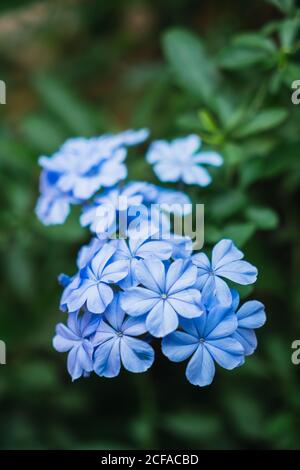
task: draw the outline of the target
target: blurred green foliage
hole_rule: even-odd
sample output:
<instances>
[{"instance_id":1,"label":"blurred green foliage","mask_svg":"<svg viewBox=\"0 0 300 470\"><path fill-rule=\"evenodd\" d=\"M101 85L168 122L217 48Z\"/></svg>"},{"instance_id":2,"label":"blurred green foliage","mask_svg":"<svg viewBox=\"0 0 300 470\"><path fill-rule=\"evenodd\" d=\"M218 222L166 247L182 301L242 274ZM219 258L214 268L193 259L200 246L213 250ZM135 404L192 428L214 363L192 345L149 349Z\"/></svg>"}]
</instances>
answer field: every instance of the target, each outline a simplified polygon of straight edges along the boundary
<instances>
[{"instance_id":1,"label":"blurred green foliage","mask_svg":"<svg viewBox=\"0 0 300 470\"><path fill-rule=\"evenodd\" d=\"M1 299L0 338L7 343L7 366L0 366L0 447L6 449L31 448L99 449L134 448L255 448L292 449L300 447L300 415L299 368L291 363L291 342L300 336L299 244L300 132L300 106L291 104L291 82L300 78L300 13L294 0L275 0L246 2L235 0L201 2L194 0L142 0L114 1L55 0L35 2L2 1L0 8L0 78L7 82L7 105L1 105L0 155L1 215ZM79 227L76 209L64 226L45 228L36 219L33 211L38 192L38 155L52 153L68 136L88 135L132 127L150 126L153 138L168 138L193 132L199 133L204 143L220 151L225 157L224 167L214 170L214 182L209 189L191 188L192 200L206 204L205 229L207 247L224 237L230 237L245 250L247 259L259 267L260 277L254 289L243 289L241 293L266 302L268 324L258 333L259 345L256 354L248 359L245 366L232 372L218 370L213 386L201 390L189 385L184 377L184 364L171 364L156 350L159 359L148 375L123 374L113 381L94 377L72 383L65 370L65 358L52 350L51 341L55 324L62 318L58 306L60 291L55 279L60 272L73 273L76 251L88 238L87 232ZM130 177L156 181L140 150L129 156Z\"/></svg>"}]
</instances>

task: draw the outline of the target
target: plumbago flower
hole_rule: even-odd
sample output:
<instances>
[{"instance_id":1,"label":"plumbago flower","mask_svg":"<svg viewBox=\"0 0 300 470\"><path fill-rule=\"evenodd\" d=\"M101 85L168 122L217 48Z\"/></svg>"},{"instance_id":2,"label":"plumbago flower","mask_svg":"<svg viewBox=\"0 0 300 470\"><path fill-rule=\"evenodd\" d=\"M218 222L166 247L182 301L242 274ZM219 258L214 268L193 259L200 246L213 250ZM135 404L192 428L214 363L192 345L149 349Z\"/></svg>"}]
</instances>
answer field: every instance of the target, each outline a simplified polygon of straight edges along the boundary
<instances>
[{"instance_id":1,"label":"plumbago flower","mask_svg":"<svg viewBox=\"0 0 300 470\"><path fill-rule=\"evenodd\" d=\"M257 346L257 338L254 330L263 326L266 321L265 307L261 302L254 300L245 302L238 310L239 300L239 295L237 291L233 289L233 296L232 308L236 313L238 324L237 329L232 336L240 342L244 349L244 354L247 356L253 354Z\"/></svg>"},{"instance_id":2,"label":"plumbago flower","mask_svg":"<svg viewBox=\"0 0 300 470\"><path fill-rule=\"evenodd\" d=\"M77 310L85 305L90 312L98 314L102 313L111 302L114 296L113 291L109 284L115 284L127 276L128 272L126 262L122 261L118 261L112 262L111 259L117 249L107 242L85 267L79 272L67 286L63 295L62 304L70 312Z\"/></svg>"},{"instance_id":3,"label":"plumbago flower","mask_svg":"<svg viewBox=\"0 0 300 470\"><path fill-rule=\"evenodd\" d=\"M210 151L198 151L201 144L201 139L196 135L191 135L187 137L175 139L170 143L163 140L159 140L152 143L146 157L148 162L154 165L154 171L159 180L163 182L175 182L182 181L188 185L192 184L202 186L206 186L210 184L212 179L209 173L202 165L206 164L214 166L219 166L223 164L223 159L218 153Z\"/></svg>"},{"instance_id":4,"label":"plumbago flower","mask_svg":"<svg viewBox=\"0 0 300 470\"><path fill-rule=\"evenodd\" d=\"M69 314L67 326L61 323L58 324L56 328L56 334L53 339L53 347L59 352L68 352L67 369L73 380L77 379L83 375L88 375L93 369L93 355L94 347L91 341L92 337L95 333L100 321L100 317L87 312L80 316L78 311Z\"/></svg>"},{"instance_id":5,"label":"plumbago flower","mask_svg":"<svg viewBox=\"0 0 300 470\"><path fill-rule=\"evenodd\" d=\"M173 250L173 245L166 240L155 240L147 232L137 237L129 236L128 240L122 239L116 240L112 242L116 248L116 251L114 255L114 260L121 260L125 261L128 272L128 275L118 283L123 289L137 285L139 282L136 276L137 264L139 259L147 259L156 258L162 260L167 260L171 258Z\"/></svg>"},{"instance_id":6,"label":"plumbago flower","mask_svg":"<svg viewBox=\"0 0 300 470\"><path fill-rule=\"evenodd\" d=\"M38 217L44 224L44 225L61 224L66 220L70 212L70 205L81 203L78 199L74 198L70 192L62 192L56 187L57 175L54 173L44 171L41 175L40 182L40 189L41 195L36 206L36 213Z\"/></svg>"},{"instance_id":7,"label":"plumbago flower","mask_svg":"<svg viewBox=\"0 0 300 470\"><path fill-rule=\"evenodd\" d=\"M70 204L78 204L90 198L102 187L110 187L127 177L127 169L124 163L126 156L126 147L134 145L144 141L150 135L147 129L137 131L128 131L114 135L108 134L100 137L86 138L79 137L67 140L53 156L49 157L41 156L39 162L43 169L40 184L41 195L37 203L36 212L40 220L47 225L63 223L70 212Z\"/></svg>"},{"instance_id":8,"label":"plumbago flower","mask_svg":"<svg viewBox=\"0 0 300 470\"><path fill-rule=\"evenodd\" d=\"M232 303L232 297L230 289L226 283L222 278L225 278L238 284L247 285L254 283L257 278L257 269L249 263L243 260L244 255L234 244L231 240L223 239L215 245L212 251L212 260L210 261L206 254L202 253L198 253L192 257L192 262L198 269L198 279L197 286L204 292L214 291L219 301L226 305Z\"/></svg>"},{"instance_id":9,"label":"plumbago flower","mask_svg":"<svg viewBox=\"0 0 300 470\"><path fill-rule=\"evenodd\" d=\"M77 258L77 272L72 276L61 274L58 279L64 288L59 307L68 315L67 324L58 323L52 345L58 352L68 352L67 369L73 380L89 376L92 371L102 377L116 377L123 366L128 372L139 373L147 371L154 362L154 351L151 344L161 340L163 354L176 363L187 359L186 377L193 384L204 387L213 381L216 363L227 370L243 365L246 357L253 353L258 344L254 330L263 325L266 319L264 307L260 301L250 300L239 306L239 294L227 282L245 285L255 283L258 269L243 259L244 255L231 240L220 240L212 250L211 262L204 252L193 253L193 241L188 235L172 233L173 219L191 214L192 204L188 194L170 187L160 187L145 181L122 182L128 173L124 162L128 146L135 145L147 139L148 131L143 129L87 139L83 138L69 139L51 158L41 157L40 163L43 168L40 183L41 194L36 209L37 215L45 225L64 223L72 204L82 205L80 224L89 228L93 235L89 242L80 249ZM182 181L187 184L208 185L212 179L202 164L222 165L222 157L214 152L198 152L201 142L198 136L192 135L172 142L156 141L150 147L147 157L159 179L171 182Z\"/></svg>"},{"instance_id":10,"label":"plumbago flower","mask_svg":"<svg viewBox=\"0 0 300 470\"><path fill-rule=\"evenodd\" d=\"M194 385L203 386L211 384L215 374L215 367L214 362L216 362L222 367L230 370L240 365L244 362L244 349L240 342L231 335L236 331L238 324L237 318L231 308L227 308L216 302L208 306L203 306L203 313L200 317L190 320L181 320L181 324L182 330L172 333L164 338L162 342L162 351L171 361L180 362L191 357L187 365L186 374L187 379Z\"/></svg>"},{"instance_id":11,"label":"plumbago flower","mask_svg":"<svg viewBox=\"0 0 300 470\"><path fill-rule=\"evenodd\" d=\"M135 268L135 277L140 286L127 289L121 296L121 306L128 314L134 317L147 314L146 321L147 330L155 337L162 337L175 330L178 326L180 316L187 318L193 318L199 316L203 313L199 305L201 298L200 291L192 287L196 282L197 274L197 270L189 261L179 260L174 261L167 269L162 261L155 259L148 259L137 262Z\"/></svg>"},{"instance_id":12,"label":"plumbago flower","mask_svg":"<svg viewBox=\"0 0 300 470\"><path fill-rule=\"evenodd\" d=\"M148 343L135 337L145 334L147 330L144 317L135 318L126 316L125 312L120 305L120 295L118 292L115 296L113 301L106 310L103 318L97 328L95 335L93 339L93 343L96 348L94 356L94 370L99 376L114 377L120 373L121 362L126 370L136 373L144 372L151 366L154 360L154 350Z\"/></svg>"}]
</instances>

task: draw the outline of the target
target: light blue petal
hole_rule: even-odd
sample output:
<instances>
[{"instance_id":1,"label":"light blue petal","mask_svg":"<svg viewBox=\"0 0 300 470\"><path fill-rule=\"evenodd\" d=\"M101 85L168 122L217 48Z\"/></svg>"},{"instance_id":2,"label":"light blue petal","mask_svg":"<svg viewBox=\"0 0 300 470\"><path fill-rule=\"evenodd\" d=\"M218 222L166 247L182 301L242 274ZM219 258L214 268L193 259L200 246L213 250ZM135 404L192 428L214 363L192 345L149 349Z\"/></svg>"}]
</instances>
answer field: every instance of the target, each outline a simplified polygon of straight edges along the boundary
<instances>
[{"instance_id":1,"label":"light blue petal","mask_svg":"<svg viewBox=\"0 0 300 470\"><path fill-rule=\"evenodd\" d=\"M207 186L211 183L212 179L210 175L206 169L196 165L194 165L184 169L182 177L182 180L187 184L193 184L197 185L201 187L205 187Z\"/></svg>"},{"instance_id":2,"label":"light blue petal","mask_svg":"<svg viewBox=\"0 0 300 470\"><path fill-rule=\"evenodd\" d=\"M96 332L91 341L92 342L94 346L97 346L112 339L115 339L117 331L103 319L101 319L100 323Z\"/></svg>"},{"instance_id":3,"label":"light blue petal","mask_svg":"<svg viewBox=\"0 0 300 470\"><path fill-rule=\"evenodd\" d=\"M180 191L167 189L160 189L156 202L161 205L163 210L169 213L173 213L179 216L190 214L192 211L192 205L191 200L186 193Z\"/></svg>"},{"instance_id":4,"label":"light blue petal","mask_svg":"<svg viewBox=\"0 0 300 470\"><path fill-rule=\"evenodd\" d=\"M199 136L195 134L189 134L191 135L185 137L174 139L172 143L172 148L177 153L175 154L180 156L183 154L188 155L188 156L193 154L198 150L201 145L201 140Z\"/></svg>"},{"instance_id":5,"label":"light blue petal","mask_svg":"<svg viewBox=\"0 0 300 470\"><path fill-rule=\"evenodd\" d=\"M241 344L237 340L232 337L227 337L221 339L209 340L205 341L205 345L216 362L222 367L230 370L240 365L244 355L244 350Z\"/></svg>"},{"instance_id":6,"label":"light blue petal","mask_svg":"<svg viewBox=\"0 0 300 470\"><path fill-rule=\"evenodd\" d=\"M149 241L144 243L136 250L135 255L136 256L144 259L149 258L157 258L161 260L166 260L170 258L172 254L173 249L171 244L166 241L152 240L154 241Z\"/></svg>"},{"instance_id":7,"label":"light blue petal","mask_svg":"<svg viewBox=\"0 0 300 470\"><path fill-rule=\"evenodd\" d=\"M257 278L257 268L247 262L242 260L237 260L239 261L234 261L225 265L221 268L219 268L214 272L219 276L221 276L231 280L232 281L242 285L246 285L251 284L255 282Z\"/></svg>"},{"instance_id":8,"label":"light blue petal","mask_svg":"<svg viewBox=\"0 0 300 470\"><path fill-rule=\"evenodd\" d=\"M114 254L116 250L116 248L110 243L106 243L97 254L96 254L92 260L91 265L92 272L93 272L96 278L96 279L100 280L104 269L110 259Z\"/></svg>"},{"instance_id":9,"label":"light blue petal","mask_svg":"<svg viewBox=\"0 0 300 470\"><path fill-rule=\"evenodd\" d=\"M231 240L227 239L222 239L215 245L212 251L212 266L214 270L216 270L226 265L227 264L240 259L245 255L239 250L237 248Z\"/></svg>"},{"instance_id":10,"label":"light blue petal","mask_svg":"<svg viewBox=\"0 0 300 470\"><path fill-rule=\"evenodd\" d=\"M89 291L94 289L95 283L88 279L84 279L86 280L82 280L78 288L71 290L72 289L67 290L68 294L64 301L62 297L62 303L65 303L67 307L69 312L73 312L79 310L86 302L89 295ZM67 288L68 289L69 285Z\"/></svg>"},{"instance_id":11,"label":"light blue petal","mask_svg":"<svg viewBox=\"0 0 300 470\"><path fill-rule=\"evenodd\" d=\"M115 136L120 142L119 146L120 145L122 145L133 146L143 142L148 138L150 133L149 129L145 128L141 128L143 129L135 130L131 130L131 129L124 131L120 133Z\"/></svg>"},{"instance_id":12,"label":"light blue petal","mask_svg":"<svg viewBox=\"0 0 300 470\"><path fill-rule=\"evenodd\" d=\"M168 297L168 301L172 306L177 313L177 314L182 316L186 318L194 318L202 315L203 311L200 306L201 295L199 291L195 289L188 289L178 292Z\"/></svg>"},{"instance_id":13,"label":"light blue petal","mask_svg":"<svg viewBox=\"0 0 300 470\"><path fill-rule=\"evenodd\" d=\"M180 317L180 324L185 331L199 340L199 339L203 338L207 320L207 312L204 310L201 316L198 317L193 319L189 319L182 317Z\"/></svg>"},{"instance_id":14,"label":"light blue petal","mask_svg":"<svg viewBox=\"0 0 300 470\"><path fill-rule=\"evenodd\" d=\"M154 359L154 351L152 347L144 341L134 338L127 336L123 336L120 343L120 350L121 358L123 365L127 370L131 372L138 373L144 372L150 368L153 363Z\"/></svg>"},{"instance_id":15,"label":"light blue petal","mask_svg":"<svg viewBox=\"0 0 300 470\"><path fill-rule=\"evenodd\" d=\"M232 298L230 289L226 283L226 282L217 276L214 277L215 285L215 291L217 299L223 306L230 306L232 303Z\"/></svg>"},{"instance_id":16,"label":"light blue petal","mask_svg":"<svg viewBox=\"0 0 300 470\"><path fill-rule=\"evenodd\" d=\"M147 332L146 323L146 314L145 316L131 317L127 317L124 322L122 326L122 332L128 336L139 336Z\"/></svg>"},{"instance_id":17,"label":"light blue petal","mask_svg":"<svg viewBox=\"0 0 300 470\"><path fill-rule=\"evenodd\" d=\"M193 155L193 161L194 163L207 164L214 166L221 166L223 163L223 159L221 155L219 153L211 151L204 151L206 152L201 152L197 154Z\"/></svg>"},{"instance_id":18,"label":"light blue petal","mask_svg":"<svg viewBox=\"0 0 300 470\"><path fill-rule=\"evenodd\" d=\"M247 356L253 354L253 353L257 347L257 340L256 336L255 331L250 329L244 328L238 328L234 334L233 335L233 336L236 340L240 342L244 349L244 354Z\"/></svg>"},{"instance_id":19,"label":"light blue petal","mask_svg":"<svg viewBox=\"0 0 300 470\"><path fill-rule=\"evenodd\" d=\"M237 329L238 325L237 318L233 311L229 308L224 307L220 306L216 306L210 310L207 316L207 322L204 334L205 338L209 339L216 339L225 337L230 335Z\"/></svg>"},{"instance_id":20,"label":"light blue petal","mask_svg":"<svg viewBox=\"0 0 300 470\"><path fill-rule=\"evenodd\" d=\"M56 335L55 335L52 341L53 346L56 351L61 352L66 352L70 350L75 346L78 345L78 337L76 340L67 338L58 334Z\"/></svg>"},{"instance_id":21,"label":"light blue petal","mask_svg":"<svg viewBox=\"0 0 300 470\"><path fill-rule=\"evenodd\" d=\"M155 141L151 144L146 156L146 159L148 163L152 164L164 159L167 158L167 159L172 157L172 151L170 146L167 141L159 140Z\"/></svg>"},{"instance_id":22,"label":"light blue petal","mask_svg":"<svg viewBox=\"0 0 300 470\"><path fill-rule=\"evenodd\" d=\"M206 386L211 384L213 380L215 373L215 369L214 362L210 354L206 348L201 343L198 347L189 362L186 371L186 376L190 383L194 385L201 386Z\"/></svg>"},{"instance_id":23,"label":"light blue petal","mask_svg":"<svg viewBox=\"0 0 300 470\"><path fill-rule=\"evenodd\" d=\"M125 312L130 315L137 316L142 315L150 311L160 300L160 296L154 292L150 290L140 287L132 287L121 293L121 306Z\"/></svg>"},{"instance_id":24,"label":"light blue petal","mask_svg":"<svg viewBox=\"0 0 300 470\"><path fill-rule=\"evenodd\" d=\"M83 371L87 372L91 372L93 369L93 363L92 359L93 353L93 346L91 342L87 340L84 340L81 345L81 346L78 350L77 355L77 359Z\"/></svg>"},{"instance_id":25,"label":"light blue petal","mask_svg":"<svg viewBox=\"0 0 300 470\"><path fill-rule=\"evenodd\" d=\"M253 300L255 301L249 301L243 304L237 312L238 321L239 327L246 328L254 329L263 326L266 321L266 317L264 305L261 302Z\"/></svg>"},{"instance_id":26,"label":"light blue petal","mask_svg":"<svg viewBox=\"0 0 300 470\"><path fill-rule=\"evenodd\" d=\"M140 260L135 266L135 275L137 279L142 285L155 293L159 293L164 292L165 286L165 269L164 265L160 260L152 259L148 259L144 260Z\"/></svg>"},{"instance_id":27,"label":"light blue petal","mask_svg":"<svg viewBox=\"0 0 300 470\"><path fill-rule=\"evenodd\" d=\"M199 275L206 274L207 274L208 271L210 271L211 265L209 259L205 253L201 252L192 256L192 260L193 264L197 266L199 269Z\"/></svg>"},{"instance_id":28,"label":"light blue petal","mask_svg":"<svg viewBox=\"0 0 300 470\"><path fill-rule=\"evenodd\" d=\"M101 282L101 283L96 284L88 290L88 292L86 304L89 311L96 314L100 314L104 312L106 308L111 302L113 299L113 292L111 288L107 285Z\"/></svg>"},{"instance_id":29,"label":"light blue petal","mask_svg":"<svg viewBox=\"0 0 300 470\"><path fill-rule=\"evenodd\" d=\"M107 283L116 283L121 280L125 278L128 274L128 264L127 260L119 260L121 261L116 261L109 264L105 267L102 273L101 277L101 281Z\"/></svg>"},{"instance_id":30,"label":"light blue petal","mask_svg":"<svg viewBox=\"0 0 300 470\"><path fill-rule=\"evenodd\" d=\"M171 305L166 301L161 300L153 307L147 316L146 323L147 329L152 336L159 337L163 337L169 334L175 330L178 326L178 317L175 311Z\"/></svg>"},{"instance_id":31,"label":"light blue petal","mask_svg":"<svg viewBox=\"0 0 300 470\"><path fill-rule=\"evenodd\" d=\"M117 376L119 374L121 365L120 354L120 338L114 338L99 345L95 352L94 357L94 370L97 375L107 377L109 378Z\"/></svg>"},{"instance_id":32,"label":"light blue petal","mask_svg":"<svg viewBox=\"0 0 300 470\"><path fill-rule=\"evenodd\" d=\"M105 311L105 317L109 324L117 331L121 331L123 322L124 321L125 313L121 306L121 301L120 303L121 298L120 293L115 293L112 302L110 303Z\"/></svg>"},{"instance_id":33,"label":"light blue petal","mask_svg":"<svg viewBox=\"0 0 300 470\"><path fill-rule=\"evenodd\" d=\"M35 211L40 221L45 225L56 225L63 224L68 216L70 212L70 199L63 197L50 197L43 195L41 195L37 203Z\"/></svg>"},{"instance_id":34,"label":"light blue petal","mask_svg":"<svg viewBox=\"0 0 300 470\"><path fill-rule=\"evenodd\" d=\"M101 319L101 316L92 314L90 312L86 312L78 318L78 325L81 336L85 338L93 334L96 330L98 326Z\"/></svg>"},{"instance_id":35,"label":"light blue petal","mask_svg":"<svg viewBox=\"0 0 300 470\"><path fill-rule=\"evenodd\" d=\"M79 251L77 258L77 265L78 269L81 269L87 266L87 265L97 253L98 253L105 243L105 240L101 240L97 238L92 238L90 243L89 244L82 247Z\"/></svg>"},{"instance_id":36,"label":"light blue petal","mask_svg":"<svg viewBox=\"0 0 300 470\"><path fill-rule=\"evenodd\" d=\"M238 291L236 289L232 288L230 289L231 291L232 299L232 303L231 307L233 311L236 311L238 307L240 301L240 297Z\"/></svg>"},{"instance_id":37,"label":"light blue petal","mask_svg":"<svg viewBox=\"0 0 300 470\"><path fill-rule=\"evenodd\" d=\"M188 261L184 260L175 260L170 266L167 273L166 278L166 291L168 295L172 295L194 285L196 281L197 277L197 268Z\"/></svg>"},{"instance_id":38,"label":"light blue petal","mask_svg":"<svg viewBox=\"0 0 300 470\"><path fill-rule=\"evenodd\" d=\"M174 362L179 362L183 361L192 355L197 348L199 344L199 339L184 332L180 331L176 331L163 338L162 343L162 351L165 356L169 359Z\"/></svg>"},{"instance_id":39,"label":"light blue petal","mask_svg":"<svg viewBox=\"0 0 300 470\"><path fill-rule=\"evenodd\" d=\"M190 237L186 236L187 237L182 237L178 235L174 235L174 236L170 238L169 242L172 244L173 250L172 255L173 259L183 259L188 258L191 256L193 249L193 243Z\"/></svg>"},{"instance_id":40,"label":"light blue petal","mask_svg":"<svg viewBox=\"0 0 300 470\"><path fill-rule=\"evenodd\" d=\"M72 312L68 314L67 325L68 329L78 337L80 337L82 336L81 331L79 327L78 322L79 311L75 312ZM59 329L61 324L59 324L57 327L57 333L58 331L58 327ZM60 334L64 335L63 334L62 331Z\"/></svg>"},{"instance_id":41,"label":"light blue petal","mask_svg":"<svg viewBox=\"0 0 300 470\"><path fill-rule=\"evenodd\" d=\"M155 164L154 169L154 171L158 179L163 182L176 182L180 179L181 175L181 170L180 166L178 166L174 165L173 159L169 161L159 161L161 162Z\"/></svg>"},{"instance_id":42,"label":"light blue petal","mask_svg":"<svg viewBox=\"0 0 300 470\"><path fill-rule=\"evenodd\" d=\"M68 354L67 363L67 369L72 378L73 381L77 379L82 376L83 372L83 370L78 359L78 353L80 349L81 345L80 344L77 346L72 348Z\"/></svg>"}]
</instances>

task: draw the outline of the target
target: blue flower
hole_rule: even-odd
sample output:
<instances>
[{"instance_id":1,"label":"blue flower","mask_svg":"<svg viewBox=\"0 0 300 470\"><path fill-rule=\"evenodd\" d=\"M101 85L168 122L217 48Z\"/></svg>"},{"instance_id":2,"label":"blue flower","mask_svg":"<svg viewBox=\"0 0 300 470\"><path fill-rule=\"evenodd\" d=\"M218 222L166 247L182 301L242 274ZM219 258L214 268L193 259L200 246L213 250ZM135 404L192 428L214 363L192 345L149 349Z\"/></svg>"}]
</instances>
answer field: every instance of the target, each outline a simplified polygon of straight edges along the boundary
<instances>
[{"instance_id":1,"label":"blue flower","mask_svg":"<svg viewBox=\"0 0 300 470\"><path fill-rule=\"evenodd\" d=\"M37 206L36 212L41 221L48 224L62 223L68 215L70 203L79 203L90 198L102 187L112 187L127 176L127 169L124 163L127 152L126 147L139 143L147 138L149 132L145 129L138 131L127 131L114 135L108 134L100 137L86 138L80 137L67 140L52 157L40 157L39 162L43 169L41 177L41 190L42 194ZM48 180L48 185L44 184L45 180Z\"/></svg>"},{"instance_id":2,"label":"blue flower","mask_svg":"<svg viewBox=\"0 0 300 470\"><path fill-rule=\"evenodd\" d=\"M145 319L141 317L137 318L129 317L125 318L125 313L120 306L120 297L117 293L113 301L105 312L104 318L100 322L92 342L96 348L94 356L94 370L99 376L114 377L118 375L122 364L128 371L137 373L144 372L151 367L154 360L154 350L148 343L135 337L146 333Z\"/></svg>"},{"instance_id":3,"label":"blue flower","mask_svg":"<svg viewBox=\"0 0 300 470\"><path fill-rule=\"evenodd\" d=\"M118 148L111 147L107 145L104 139L100 137L87 139L81 138L70 139L62 146L58 152L51 157L40 157L39 162L44 169L53 173L57 176L56 186L60 191L72 194L76 199L83 200L89 199L101 186L108 187L115 184L126 177L127 171L124 161L126 157L126 149L122 147Z\"/></svg>"},{"instance_id":4,"label":"blue flower","mask_svg":"<svg viewBox=\"0 0 300 470\"><path fill-rule=\"evenodd\" d=\"M127 240L121 239L113 241L112 243L116 248L113 260L124 260L127 265L128 275L119 283L120 287L125 288L131 287L137 285L138 281L135 276L136 264L138 260L143 259L155 258L162 260L167 260L171 257L173 250L172 244L164 240L150 239L148 232L144 236L142 233L139 237L135 236L131 236Z\"/></svg>"},{"instance_id":5,"label":"blue flower","mask_svg":"<svg viewBox=\"0 0 300 470\"><path fill-rule=\"evenodd\" d=\"M93 353L94 347L91 341L91 339L99 324L100 316L86 312L82 315L77 312L73 312L69 314L67 325L60 323L56 326L56 334L53 339L53 347L59 352L68 352L67 369L73 380L77 379L83 375L88 375L93 369Z\"/></svg>"},{"instance_id":6,"label":"blue flower","mask_svg":"<svg viewBox=\"0 0 300 470\"><path fill-rule=\"evenodd\" d=\"M152 143L147 154L147 160L150 164L154 164L154 170L159 180L165 182L176 182L181 180L187 184L193 184L201 186L207 186L211 181L211 177L207 170L201 165L206 164L216 166L222 165L223 159L218 153L210 151L204 152L197 152L201 144L200 138L196 135L191 135L187 137L175 139L170 143L163 140L156 141Z\"/></svg>"},{"instance_id":7,"label":"blue flower","mask_svg":"<svg viewBox=\"0 0 300 470\"><path fill-rule=\"evenodd\" d=\"M167 241L172 244L173 249L172 254L172 258L175 259L183 259L190 258L192 254L193 248L193 244L192 239L188 236L182 236L175 234L171 234L170 239Z\"/></svg>"},{"instance_id":8,"label":"blue flower","mask_svg":"<svg viewBox=\"0 0 300 470\"><path fill-rule=\"evenodd\" d=\"M117 218L118 214L127 211L129 206L138 206L142 203L143 197L139 192L137 186L129 185L122 188L114 188L107 190L101 195L95 198L93 204L84 208L80 220L82 226L90 226L91 231L97 233L98 237L108 235L114 233L118 230Z\"/></svg>"},{"instance_id":9,"label":"blue flower","mask_svg":"<svg viewBox=\"0 0 300 470\"><path fill-rule=\"evenodd\" d=\"M100 250L107 242L108 240L104 239L92 238L89 244L82 246L78 253L77 258L77 266L79 270L83 269L84 268L89 264L92 259Z\"/></svg>"},{"instance_id":10,"label":"blue flower","mask_svg":"<svg viewBox=\"0 0 300 470\"><path fill-rule=\"evenodd\" d=\"M71 204L78 204L79 201L73 197L70 193L65 193L58 189L56 185L57 179L57 174L43 170L40 180L40 190L41 194L37 202L35 210L38 217L43 223L44 225L61 224L65 221L69 214Z\"/></svg>"},{"instance_id":11,"label":"blue flower","mask_svg":"<svg viewBox=\"0 0 300 470\"><path fill-rule=\"evenodd\" d=\"M246 356L253 354L257 346L257 340L256 335L254 330L263 326L266 321L265 306L260 302L255 300L247 301L237 310L239 302L239 296L237 291L233 290L233 299L232 308L236 312L238 323L238 327L232 336L235 338L241 343L244 348L244 352Z\"/></svg>"},{"instance_id":12,"label":"blue flower","mask_svg":"<svg viewBox=\"0 0 300 470\"><path fill-rule=\"evenodd\" d=\"M147 330L154 336L158 337L162 337L174 331L178 326L179 319L178 315L188 318L198 317L202 314L199 304L201 297L200 291L191 287L196 283L197 270L194 266L187 262L182 260L177 260L171 263L166 273L165 266L162 261L155 259L139 260L135 265L135 276L137 280L143 287L131 287L121 294L121 306L128 314L134 317L147 314L146 321Z\"/></svg>"},{"instance_id":13,"label":"blue flower","mask_svg":"<svg viewBox=\"0 0 300 470\"><path fill-rule=\"evenodd\" d=\"M78 275L74 276L70 284L66 287L61 300L61 307L64 311L65 307L70 312L76 311L85 305L90 312L98 314L102 313L113 299L113 291L109 284L115 284L128 275L127 266L126 261L118 261L112 262L112 257L117 249L107 242L95 255L86 267L81 270Z\"/></svg>"},{"instance_id":14,"label":"blue flower","mask_svg":"<svg viewBox=\"0 0 300 470\"><path fill-rule=\"evenodd\" d=\"M182 330L174 332L164 338L162 342L162 351L171 361L180 362L185 360L190 357L186 370L186 376L190 383L200 386L205 386L211 384L215 374L215 367L214 362L216 362L222 367L230 370L240 365L244 362L244 350L240 342L232 336L238 325L237 318L232 309L225 308L217 303L209 308L206 307L202 316L191 320L181 319Z\"/></svg>"},{"instance_id":15,"label":"blue flower","mask_svg":"<svg viewBox=\"0 0 300 470\"><path fill-rule=\"evenodd\" d=\"M212 251L212 261L210 262L207 256L203 253L198 253L192 257L192 262L198 267L198 278L197 285L204 293L211 290L215 292L217 298L222 304L227 305L231 304L232 300L230 289L226 283L222 278L225 278L242 285L246 285L254 283L257 278L257 268L242 259L244 255L234 244L231 240L223 239L215 245Z\"/></svg>"}]
</instances>

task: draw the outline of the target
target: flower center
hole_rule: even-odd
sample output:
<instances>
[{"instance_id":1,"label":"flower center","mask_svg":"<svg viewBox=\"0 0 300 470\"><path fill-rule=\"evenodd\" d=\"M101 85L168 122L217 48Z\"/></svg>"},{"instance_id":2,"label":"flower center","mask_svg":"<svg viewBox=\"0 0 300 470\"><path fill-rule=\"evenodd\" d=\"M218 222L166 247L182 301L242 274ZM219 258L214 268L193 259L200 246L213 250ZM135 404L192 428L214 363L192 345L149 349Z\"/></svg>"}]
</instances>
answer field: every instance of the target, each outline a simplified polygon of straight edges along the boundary
<instances>
[{"instance_id":1,"label":"flower center","mask_svg":"<svg viewBox=\"0 0 300 470\"><path fill-rule=\"evenodd\" d=\"M117 334L118 337L122 337L123 336L123 332L122 331L118 331Z\"/></svg>"},{"instance_id":2,"label":"flower center","mask_svg":"<svg viewBox=\"0 0 300 470\"><path fill-rule=\"evenodd\" d=\"M167 299L167 294L163 293L162 295L161 293L161 298L163 299Z\"/></svg>"},{"instance_id":3,"label":"flower center","mask_svg":"<svg viewBox=\"0 0 300 470\"><path fill-rule=\"evenodd\" d=\"M205 338L200 338L199 342L202 344L205 342Z\"/></svg>"}]
</instances>

